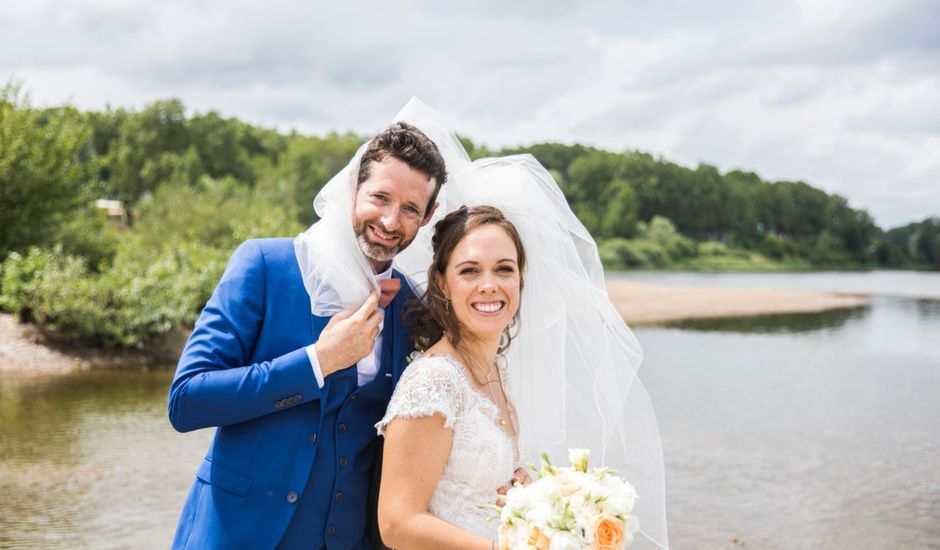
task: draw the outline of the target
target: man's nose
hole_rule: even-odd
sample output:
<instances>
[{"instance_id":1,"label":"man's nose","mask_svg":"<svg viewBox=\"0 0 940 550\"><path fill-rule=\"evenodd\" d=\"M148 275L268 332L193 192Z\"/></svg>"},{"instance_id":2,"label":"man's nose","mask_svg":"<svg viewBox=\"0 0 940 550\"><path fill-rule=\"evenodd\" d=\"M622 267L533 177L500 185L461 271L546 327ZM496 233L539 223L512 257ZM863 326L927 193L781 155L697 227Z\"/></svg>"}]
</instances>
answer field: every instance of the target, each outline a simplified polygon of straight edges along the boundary
<instances>
[{"instance_id":1,"label":"man's nose","mask_svg":"<svg viewBox=\"0 0 940 550\"><path fill-rule=\"evenodd\" d=\"M398 207L394 206L390 206L385 211L382 216L381 220L385 230L392 232L398 230L400 227L400 211Z\"/></svg>"}]
</instances>

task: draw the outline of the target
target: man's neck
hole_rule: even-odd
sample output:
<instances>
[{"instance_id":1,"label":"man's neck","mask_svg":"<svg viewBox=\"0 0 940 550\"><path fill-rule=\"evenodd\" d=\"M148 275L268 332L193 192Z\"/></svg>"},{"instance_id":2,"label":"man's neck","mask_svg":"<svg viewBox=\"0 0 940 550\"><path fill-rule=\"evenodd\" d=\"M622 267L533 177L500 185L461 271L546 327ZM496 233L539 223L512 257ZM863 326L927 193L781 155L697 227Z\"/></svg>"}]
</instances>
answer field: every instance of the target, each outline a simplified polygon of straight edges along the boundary
<instances>
[{"instance_id":1,"label":"man's neck","mask_svg":"<svg viewBox=\"0 0 940 550\"><path fill-rule=\"evenodd\" d=\"M392 261L381 262L374 260L370 259L369 261L372 268L375 274L382 274L390 268Z\"/></svg>"}]
</instances>

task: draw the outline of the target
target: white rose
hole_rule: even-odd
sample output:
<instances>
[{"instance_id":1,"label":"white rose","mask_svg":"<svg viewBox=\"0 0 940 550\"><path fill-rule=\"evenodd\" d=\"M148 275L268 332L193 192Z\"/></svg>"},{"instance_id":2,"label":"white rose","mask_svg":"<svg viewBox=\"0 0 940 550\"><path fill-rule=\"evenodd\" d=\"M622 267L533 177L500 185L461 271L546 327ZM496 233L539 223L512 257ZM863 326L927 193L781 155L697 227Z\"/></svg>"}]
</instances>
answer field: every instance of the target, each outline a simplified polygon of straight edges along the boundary
<instances>
[{"instance_id":1,"label":"white rose","mask_svg":"<svg viewBox=\"0 0 940 550\"><path fill-rule=\"evenodd\" d=\"M524 516L528 523L538 526L543 526L547 525L548 521L556 515L556 512L549 502L541 502L536 504L527 511Z\"/></svg>"},{"instance_id":2,"label":"white rose","mask_svg":"<svg viewBox=\"0 0 940 550\"><path fill-rule=\"evenodd\" d=\"M625 515L630 513L634 506L637 495L633 486L626 482L621 478L617 476L608 476L598 481L607 498L604 507L613 515Z\"/></svg>"},{"instance_id":3,"label":"white rose","mask_svg":"<svg viewBox=\"0 0 940 550\"><path fill-rule=\"evenodd\" d=\"M503 509L504 515L506 512L523 514L525 511L531 504L531 496L524 486L515 486L510 488L505 496L506 500Z\"/></svg>"},{"instance_id":4,"label":"white rose","mask_svg":"<svg viewBox=\"0 0 940 550\"><path fill-rule=\"evenodd\" d=\"M550 543L549 550L581 550L581 544L577 537L572 533L565 531L558 531L552 535Z\"/></svg>"}]
</instances>

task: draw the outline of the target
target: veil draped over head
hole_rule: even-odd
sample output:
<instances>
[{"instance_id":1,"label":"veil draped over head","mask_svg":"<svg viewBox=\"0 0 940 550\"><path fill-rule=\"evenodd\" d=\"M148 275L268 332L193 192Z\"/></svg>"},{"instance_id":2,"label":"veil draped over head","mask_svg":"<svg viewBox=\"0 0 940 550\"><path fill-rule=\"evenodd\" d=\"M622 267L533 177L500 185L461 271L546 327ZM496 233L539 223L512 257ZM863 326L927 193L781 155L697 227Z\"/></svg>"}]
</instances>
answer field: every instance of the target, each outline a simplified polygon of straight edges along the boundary
<instances>
[{"instance_id":1,"label":"veil draped over head","mask_svg":"<svg viewBox=\"0 0 940 550\"><path fill-rule=\"evenodd\" d=\"M309 294L312 314L328 317L347 309L360 306L373 290L380 291L376 277L368 261L359 248L352 224L352 215L360 161L368 145L366 141L345 167L328 181L314 199L314 209L320 219L295 239L295 249L305 287ZM436 144L445 161L448 176L463 169L471 161L456 135L445 127L439 114L416 98L412 98L395 117L393 122L406 122L419 129ZM412 244L397 257L414 264L407 259L418 255L418 251L430 251L434 223L445 215L444 208L439 208L429 224L419 232ZM426 273L403 273L410 282L415 281L411 288L423 287L426 283ZM441 187L438 199L441 204L446 200L447 184Z\"/></svg>"},{"instance_id":2,"label":"veil draped over head","mask_svg":"<svg viewBox=\"0 0 940 550\"><path fill-rule=\"evenodd\" d=\"M591 464L612 467L634 485L639 496L634 509L642 534L630 548L667 548L663 462L661 441L651 401L636 372L642 360L641 347L610 301L595 242L571 210L557 183L535 158L527 154L470 161L456 137L445 129L436 114L414 98L397 117L425 131L443 152L449 176L439 196L440 205L431 224L421 229L413 244L393 260L394 267L406 277L419 297L426 291L427 271L432 259L431 238L435 221L461 206L489 205L499 208L516 227L526 250L527 264L519 318L506 358L511 386L509 390L520 420L520 447L528 454L522 460L537 461L538 453L547 452L555 464L567 464L567 448L592 449ZM335 311L360 304L377 283L352 234L350 219L354 183L343 171L331 180L314 202L321 220L296 240L302 268L305 259L330 264L317 269L317 277L326 277L330 286L355 276L361 285L341 284L341 291L324 290L322 284L311 292L311 300L333 300L326 304L313 303L313 313ZM330 228L332 243L323 243L316 226L332 220L333 213L344 227ZM312 245L301 255L301 245L314 241L330 252L311 254ZM349 165L357 169L360 152Z\"/></svg>"}]
</instances>

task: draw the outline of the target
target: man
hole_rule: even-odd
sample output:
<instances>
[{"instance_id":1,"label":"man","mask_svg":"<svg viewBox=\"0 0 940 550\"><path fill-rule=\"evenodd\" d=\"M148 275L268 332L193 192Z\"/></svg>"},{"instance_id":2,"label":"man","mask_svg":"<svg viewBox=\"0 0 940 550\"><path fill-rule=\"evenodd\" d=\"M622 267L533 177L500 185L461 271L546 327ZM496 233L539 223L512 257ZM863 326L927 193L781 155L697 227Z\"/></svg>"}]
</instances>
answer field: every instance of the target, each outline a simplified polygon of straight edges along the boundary
<instances>
[{"instance_id":1,"label":"man","mask_svg":"<svg viewBox=\"0 0 940 550\"><path fill-rule=\"evenodd\" d=\"M413 240L419 228L429 222L436 206L436 196L446 177L444 161L436 146L420 130L399 122L372 140L361 158L351 219L359 245L385 289L402 288L388 304L373 293L360 308L328 318L311 315L310 297L305 289L292 238L249 240L237 249L184 349L169 395L169 421L181 432L217 425L216 436L197 472L174 539L173 548L341 548L370 548L365 535L369 486L377 444L374 424L381 418L411 348L401 321L402 304L415 295L391 268L391 259Z\"/></svg>"}]
</instances>

